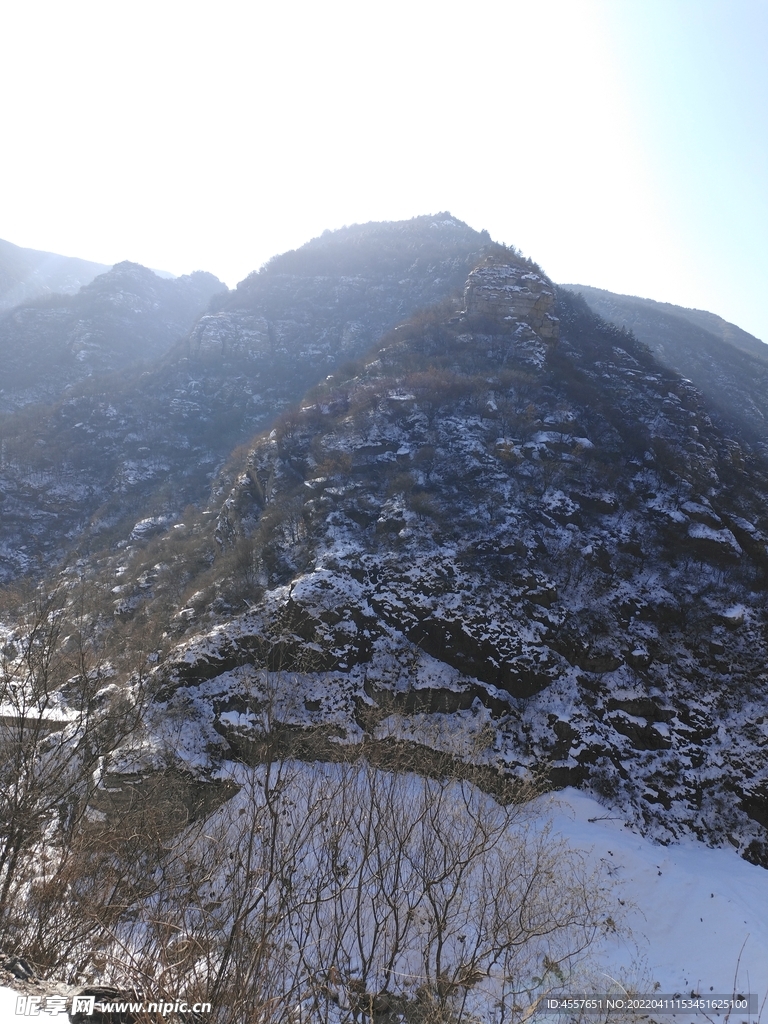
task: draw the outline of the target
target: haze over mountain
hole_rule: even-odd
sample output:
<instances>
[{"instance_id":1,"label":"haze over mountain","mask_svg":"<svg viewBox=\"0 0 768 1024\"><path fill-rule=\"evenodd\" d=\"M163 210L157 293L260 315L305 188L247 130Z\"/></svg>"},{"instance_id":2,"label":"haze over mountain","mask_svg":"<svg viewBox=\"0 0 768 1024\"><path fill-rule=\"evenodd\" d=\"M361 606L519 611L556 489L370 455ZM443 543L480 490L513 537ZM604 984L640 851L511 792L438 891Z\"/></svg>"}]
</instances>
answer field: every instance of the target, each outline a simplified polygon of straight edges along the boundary
<instances>
[{"instance_id":1,"label":"haze over mountain","mask_svg":"<svg viewBox=\"0 0 768 1024\"><path fill-rule=\"evenodd\" d=\"M0 240L0 311L4 310L39 296L54 293L73 294L100 274L110 269L109 266L73 257L68 257L17 246L8 241Z\"/></svg>"},{"instance_id":2,"label":"haze over mountain","mask_svg":"<svg viewBox=\"0 0 768 1024\"><path fill-rule=\"evenodd\" d=\"M26 406L0 422L3 440L0 486L5 497L0 543L5 553L1 576L6 581L33 566L35 557L57 561L69 547L86 545L92 533L124 538L137 520L158 515L175 516L189 502L206 501L212 473L232 451L341 362L363 352L378 336L412 311L456 292L491 239L445 214L402 223L355 226L317 238L300 250L280 255L230 293L222 292L183 339L184 332L220 286L213 276L197 274L167 282L134 264L121 264L73 298L19 307L0 321L0 343L9 370L0 379L4 409ZM89 379L50 406L43 405L77 377ZM163 357L136 369L137 359L152 352ZM121 372L100 376L97 369ZM28 362L27 348L38 355Z\"/></svg>"},{"instance_id":3,"label":"haze over mountain","mask_svg":"<svg viewBox=\"0 0 768 1024\"><path fill-rule=\"evenodd\" d=\"M662 364L688 377L705 396L713 413L721 418L724 424L735 424L754 441L768 442L768 345L738 327L707 311L686 308L639 297L615 294L604 290L580 285L563 285L583 295L592 308L607 320L630 330L653 351Z\"/></svg>"},{"instance_id":4,"label":"haze over mountain","mask_svg":"<svg viewBox=\"0 0 768 1024\"><path fill-rule=\"evenodd\" d=\"M73 295L53 294L17 306L0 317L0 409L8 410L57 398L65 388L94 374L124 369L163 355L184 336L215 294L227 289L214 275L199 272L168 280L136 264L124 262L99 275Z\"/></svg>"}]
</instances>

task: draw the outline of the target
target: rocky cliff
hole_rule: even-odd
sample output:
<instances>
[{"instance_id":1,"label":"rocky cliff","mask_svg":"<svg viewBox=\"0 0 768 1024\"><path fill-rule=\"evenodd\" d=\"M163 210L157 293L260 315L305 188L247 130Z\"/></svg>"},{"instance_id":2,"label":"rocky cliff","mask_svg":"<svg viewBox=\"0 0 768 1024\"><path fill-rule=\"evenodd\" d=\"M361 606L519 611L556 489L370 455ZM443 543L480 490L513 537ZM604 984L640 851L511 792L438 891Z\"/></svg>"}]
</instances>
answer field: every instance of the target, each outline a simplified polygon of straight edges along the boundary
<instances>
[{"instance_id":1,"label":"rocky cliff","mask_svg":"<svg viewBox=\"0 0 768 1024\"><path fill-rule=\"evenodd\" d=\"M554 315L555 299L554 286L544 275L525 265L502 263L492 260L478 267L470 274L466 284L464 295L465 310L468 315L483 316L498 320L508 319L527 324L545 341L557 341L559 334L559 323Z\"/></svg>"}]
</instances>

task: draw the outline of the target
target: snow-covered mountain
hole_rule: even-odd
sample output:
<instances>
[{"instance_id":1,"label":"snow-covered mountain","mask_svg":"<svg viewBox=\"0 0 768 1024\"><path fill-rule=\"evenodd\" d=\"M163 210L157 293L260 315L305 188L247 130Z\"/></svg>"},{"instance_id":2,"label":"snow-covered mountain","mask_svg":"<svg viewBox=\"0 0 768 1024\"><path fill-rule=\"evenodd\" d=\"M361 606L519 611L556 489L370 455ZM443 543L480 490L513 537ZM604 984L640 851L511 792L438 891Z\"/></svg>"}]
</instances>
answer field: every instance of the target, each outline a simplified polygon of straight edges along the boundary
<instances>
[{"instance_id":1,"label":"snow-covered mountain","mask_svg":"<svg viewBox=\"0 0 768 1024\"><path fill-rule=\"evenodd\" d=\"M202 736L218 735L219 754L241 750L240 732L259 699L258 671L268 622L290 632L280 654L292 665L315 663L284 696L285 728L318 730L330 743L381 740L447 747L497 773L544 769L556 785L575 784L631 808L638 824L671 838L690 831L713 843L730 841L756 862L766 862L768 810L761 706L765 681L766 465L759 447L714 423L708 404L691 381L664 367L637 337L602 320L575 294L555 287L536 266L445 216L343 230L276 259L202 315L183 344L153 370L110 391L92 384L36 419L22 458L6 440L3 527L9 568L86 539L91 553L81 570L112 592L111 612L122 625L148 616L161 652L156 672L162 700L194 699ZM266 431L235 452L213 478L213 494L205 501L212 469L254 424ZM235 711L243 718L236 730L219 716ZM108 276L90 286L110 294ZM424 308L434 291L444 299Z\"/></svg>"},{"instance_id":2,"label":"snow-covered mountain","mask_svg":"<svg viewBox=\"0 0 768 1024\"><path fill-rule=\"evenodd\" d=\"M592 314L584 303L511 255L493 258L470 275L463 311L425 313L384 338L361 362L335 374L231 465L214 524L185 522L187 538L176 559L168 547L152 580L161 594L193 550L199 564L207 550L220 570L193 576L175 629L195 630L157 668L160 702L193 708L199 723L193 761L212 748L220 757L243 756L258 739L265 651L279 634L280 658L293 674L274 711L290 736L305 729L330 755L339 745L412 746L480 764L491 775L544 770L555 785L581 785L630 812L637 825L669 840L691 833L714 845L730 841L754 862L768 864L764 700L766 653L764 579L768 563L767 476L761 456L714 426L701 395L690 382L661 367L643 344ZM142 589L124 573L120 601L142 604Z\"/></svg>"}]
</instances>

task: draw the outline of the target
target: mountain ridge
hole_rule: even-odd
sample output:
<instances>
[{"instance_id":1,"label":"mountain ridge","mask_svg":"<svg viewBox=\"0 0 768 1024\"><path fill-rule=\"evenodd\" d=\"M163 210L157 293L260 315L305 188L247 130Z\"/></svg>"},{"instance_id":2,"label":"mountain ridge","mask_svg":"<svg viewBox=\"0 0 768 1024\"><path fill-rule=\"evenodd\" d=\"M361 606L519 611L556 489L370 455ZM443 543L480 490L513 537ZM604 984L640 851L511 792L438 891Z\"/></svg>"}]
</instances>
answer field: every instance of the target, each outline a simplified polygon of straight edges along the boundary
<instances>
[{"instance_id":1,"label":"mountain ridge","mask_svg":"<svg viewBox=\"0 0 768 1024\"><path fill-rule=\"evenodd\" d=\"M768 345L760 339L714 313L693 307L686 307L645 297L613 292L592 286L567 283L562 283L561 287L582 294L589 301L590 296L596 299L615 300L643 305L682 317L720 337L724 342L763 360L768 359ZM629 327L629 322L622 325Z\"/></svg>"},{"instance_id":2,"label":"mountain ridge","mask_svg":"<svg viewBox=\"0 0 768 1024\"><path fill-rule=\"evenodd\" d=\"M655 354L663 364L689 378L706 397L712 412L727 429L743 434L753 443L765 446L768 436L768 347L757 339L714 314L635 297L618 295L598 289L574 285L596 312L611 322L632 330Z\"/></svg>"}]
</instances>

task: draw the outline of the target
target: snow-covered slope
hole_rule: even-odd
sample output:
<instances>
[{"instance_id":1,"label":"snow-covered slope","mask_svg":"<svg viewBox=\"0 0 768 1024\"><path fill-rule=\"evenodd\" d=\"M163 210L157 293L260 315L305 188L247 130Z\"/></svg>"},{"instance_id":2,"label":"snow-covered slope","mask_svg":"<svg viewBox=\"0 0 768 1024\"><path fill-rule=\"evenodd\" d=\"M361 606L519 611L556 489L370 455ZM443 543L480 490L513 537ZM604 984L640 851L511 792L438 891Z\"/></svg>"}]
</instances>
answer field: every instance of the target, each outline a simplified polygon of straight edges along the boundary
<instances>
[{"instance_id":1,"label":"snow-covered slope","mask_svg":"<svg viewBox=\"0 0 768 1024\"><path fill-rule=\"evenodd\" d=\"M551 804L555 828L573 847L589 851L592 863L603 866L617 883L619 893L626 902L625 935L603 945L608 968L642 991L691 994L750 992L758 994L760 1004L768 992L768 882L763 868L744 862L732 848L708 849L696 841L661 846L627 828L621 808L606 808L583 793L569 788L545 800Z\"/></svg>"},{"instance_id":2,"label":"snow-covered slope","mask_svg":"<svg viewBox=\"0 0 768 1024\"><path fill-rule=\"evenodd\" d=\"M591 953L594 992L620 994L622 985L636 994L731 994L756 993L760 1005L768 992L768 890L763 869L744 862L733 849L712 850L692 842L663 846L627 828L620 808L608 809L583 793L570 788L539 801L543 821L552 820L556 837L562 837L571 848L586 852L590 864L614 881L616 898L624 902L624 915L615 934L608 933ZM0 986L0 1024L14 1022L17 992ZM680 1013L675 1019L686 1020Z\"/></svg>"}]
</instances>

